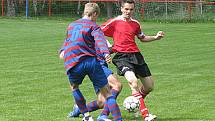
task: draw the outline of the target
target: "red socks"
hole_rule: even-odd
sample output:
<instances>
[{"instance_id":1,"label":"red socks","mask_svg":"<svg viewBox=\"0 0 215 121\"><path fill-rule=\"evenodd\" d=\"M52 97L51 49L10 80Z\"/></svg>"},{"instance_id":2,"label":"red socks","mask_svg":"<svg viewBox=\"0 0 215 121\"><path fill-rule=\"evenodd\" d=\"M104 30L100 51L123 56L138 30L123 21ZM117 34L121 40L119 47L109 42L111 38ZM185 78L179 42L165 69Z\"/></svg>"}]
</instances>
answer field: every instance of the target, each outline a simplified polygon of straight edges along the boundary
<instances>
[{"instance_id":1,"label":"red socks","mask_svg":"<svg viewBox=\"0 0 215 121\"><path fill-rule=\"evenodd\" d=\"M149 114L148 110L145 105L144 100L141 94L139 92L135 94L132 95L135 97L139 99L140 103L140 111L142 115L143 118L147 117Z\"/></svg>"}]
</instances>

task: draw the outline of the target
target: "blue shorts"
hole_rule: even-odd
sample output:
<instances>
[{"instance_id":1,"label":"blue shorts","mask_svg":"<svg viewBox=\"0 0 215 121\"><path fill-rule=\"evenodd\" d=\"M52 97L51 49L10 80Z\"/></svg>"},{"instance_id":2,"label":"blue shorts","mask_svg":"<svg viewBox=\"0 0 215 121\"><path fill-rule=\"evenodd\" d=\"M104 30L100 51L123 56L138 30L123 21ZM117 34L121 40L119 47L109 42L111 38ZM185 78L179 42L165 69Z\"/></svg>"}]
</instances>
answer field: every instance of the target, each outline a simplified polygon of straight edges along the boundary
<instances>
[{"instance_id":1,"label":"blue shorts","mask_svg":"<svg viewBox=\"0 0 215 121\"><path fill-rule=\"evenodd\" d=\"M107 64L105 63L106 64L102 64L102 68L106 76L107 79L109 75L113 74L113 72L109 69Z\"/></svg>"},{"instance_id":2,"label":"blue shorts","mask_svg":"<svg viewBox=\"0 0 215 121\"><path fill-rule=\"evenodd\" d=\"M97 60L95 57L88 57L88 58L82 61L74 67L69 70L67 74L70 82L70 84L82 84L83 80L84 79L86 75L88 75L90 79L93 84L95 92L97 93L100 89L101 88L108 84L107 78L104 71L102 66L101 65Z\"/></svg>"}]
</instances>

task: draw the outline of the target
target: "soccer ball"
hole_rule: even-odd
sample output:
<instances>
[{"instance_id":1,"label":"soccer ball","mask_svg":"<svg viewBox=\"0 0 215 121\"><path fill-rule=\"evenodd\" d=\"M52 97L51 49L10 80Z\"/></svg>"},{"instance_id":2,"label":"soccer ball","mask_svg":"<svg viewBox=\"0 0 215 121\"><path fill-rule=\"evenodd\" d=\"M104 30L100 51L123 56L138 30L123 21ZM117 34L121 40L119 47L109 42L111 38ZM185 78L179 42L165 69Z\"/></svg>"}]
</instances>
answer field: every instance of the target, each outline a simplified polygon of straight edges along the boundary
<instances>
[{"instance_id":1,"label":"soccer ball","mask_svg":"<svg viewBox=\"0 0 215 121\"><path fill-rule=\"evenodd\" d=\"M139 99L133 96L129 96L125 98L123 104L124 109L128 111L129 112L137 112L139 110L140 104Z\"/></svg>"}]
</instances>

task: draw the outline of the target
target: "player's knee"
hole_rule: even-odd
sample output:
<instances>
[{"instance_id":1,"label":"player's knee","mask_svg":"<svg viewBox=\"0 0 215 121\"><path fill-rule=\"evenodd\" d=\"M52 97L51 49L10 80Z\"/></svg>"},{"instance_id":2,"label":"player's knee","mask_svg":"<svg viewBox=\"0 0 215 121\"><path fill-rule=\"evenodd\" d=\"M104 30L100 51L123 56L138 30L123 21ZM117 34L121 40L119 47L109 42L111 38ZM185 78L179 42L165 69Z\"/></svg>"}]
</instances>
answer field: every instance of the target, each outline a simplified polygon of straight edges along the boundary
<instances>
[{"instance_id":1,"label":"player's knee","mask_svg":"<svg viewBox=\"0 0 215 121\"><path fill-rule=\"evenodd\" d=\"M113 89L114 89L120 92L122 90L122 86L121 82L117 81L116 82L112 88Z\"/></svg>"},{"instance_id":2,"label":"player's knee","mask_svg":"<svg viewBox=\"0 0 215 121\"><path fill-rule=\"evenodd\" d=\"M121 91L122 87L122 85L120 81L119 81L115 75L111 75L108 77L108 81L111 88L118 91Z\"/></svg>"}]
</instances>

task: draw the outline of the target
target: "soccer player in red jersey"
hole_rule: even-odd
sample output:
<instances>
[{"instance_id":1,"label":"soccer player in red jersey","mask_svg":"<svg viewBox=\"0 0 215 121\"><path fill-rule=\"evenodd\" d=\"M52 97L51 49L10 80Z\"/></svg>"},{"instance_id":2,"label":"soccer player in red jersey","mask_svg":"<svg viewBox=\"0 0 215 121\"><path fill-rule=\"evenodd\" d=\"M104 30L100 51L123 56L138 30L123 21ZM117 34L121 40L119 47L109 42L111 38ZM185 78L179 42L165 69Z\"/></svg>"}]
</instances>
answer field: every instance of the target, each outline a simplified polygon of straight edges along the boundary
<instances>
[{"instance_id":1,"label":"soccer player in red jersey","mask_svg":"<svg viewBox=\"0 0 215 121\"><path fill-rule=\"evenodd\" d=\"M135 41L135 35L142 42L150 42L155 40L159 40L164 37L164 33L163 31L159 31L155 36L148 36L144 34L141 30L141 28L140 23L136 20L132 18L132 14L133 14L135 8L135 4L134 0L123 0L121 4L121 9L122 15L119 16L115 18L108 20L107 22L103 23L101 27L105 35L113 38L114 45L113 43L112 51L116 53L112 60L113 64L117 67L118 71L118 74L125 77L128 82L132 92L132 95L138 98L140 102L140 111L145 121L151 121L155 119L156 117L155 115L149 114L149 112L145 105L144 100L145 97L153 90L154 84L151 73ZM140 79L143 86L139 87L138 84L138 79Z\"/></svg>"},{"instance_id":2,"label":"soccer player in red jersey","mask_svg":"<svg viewBox=\"0 0 215 121\"><path fill-rule=\"evenodd\" d=\"M85 5L83 18L77 20L69 24L67 31L67 36L63 45L60 51L60 58L64 58L64 64L68 78L69 78L70 84L72 90L72 94L77 105L80 111L84 116L83 121L93 121L93 119L90 115L86 104L86 100L79 89L79 85L81 85L85 76L88 75L88 76L93 84L96 93L98 97L98 100L105 99L105 104L108 109L111 113L115 121L122 121L121 113L115 98L111 93L109 87L108 81L103 68L100 62L107 62L107 63L111 61L111 59L106 41L104 37L104 34L101 29L96 23L100 10L98 5L95 3L87 3Z\"/></svg>"}]
</instances>

